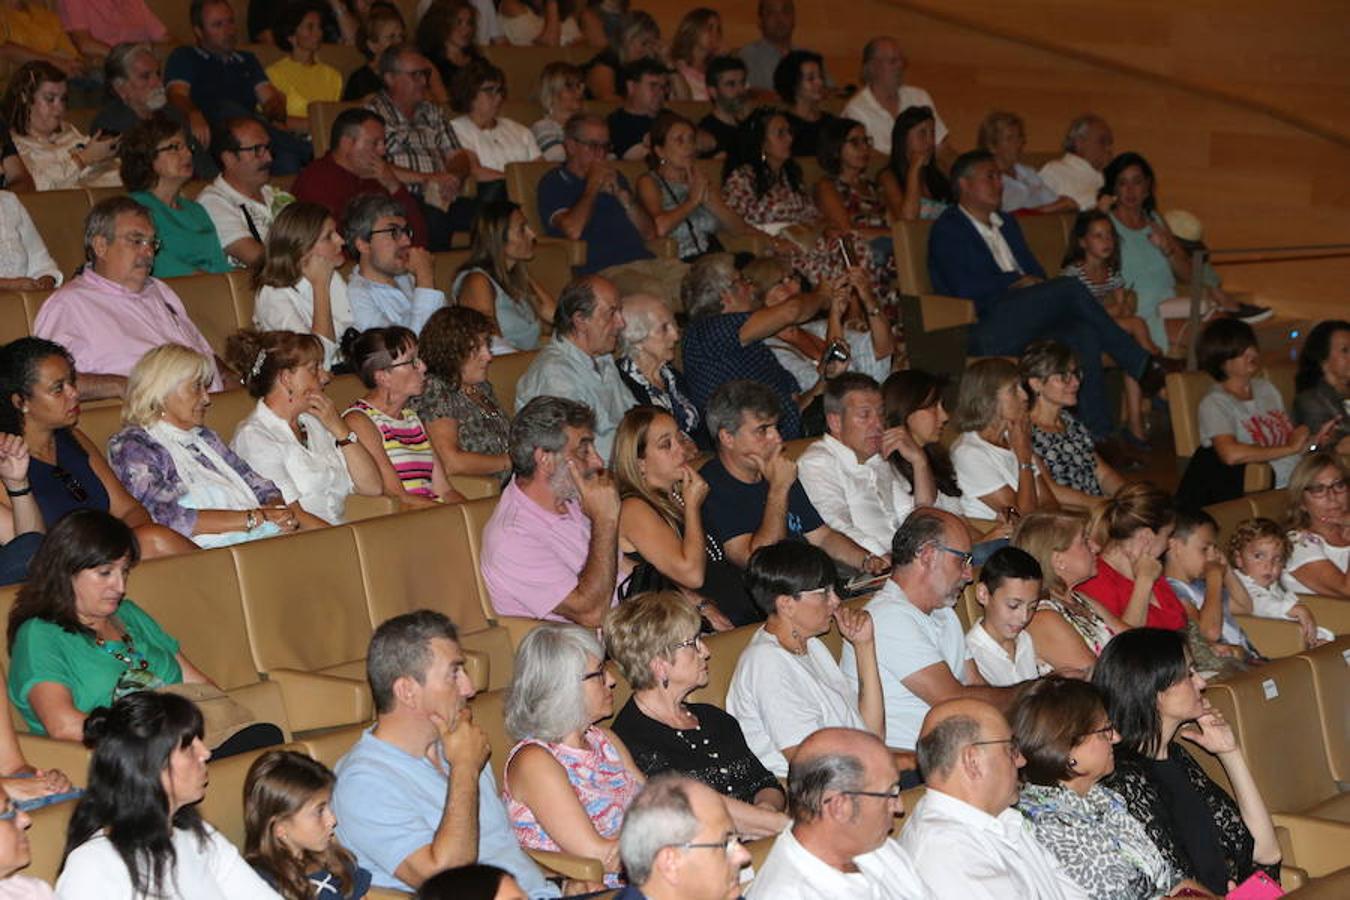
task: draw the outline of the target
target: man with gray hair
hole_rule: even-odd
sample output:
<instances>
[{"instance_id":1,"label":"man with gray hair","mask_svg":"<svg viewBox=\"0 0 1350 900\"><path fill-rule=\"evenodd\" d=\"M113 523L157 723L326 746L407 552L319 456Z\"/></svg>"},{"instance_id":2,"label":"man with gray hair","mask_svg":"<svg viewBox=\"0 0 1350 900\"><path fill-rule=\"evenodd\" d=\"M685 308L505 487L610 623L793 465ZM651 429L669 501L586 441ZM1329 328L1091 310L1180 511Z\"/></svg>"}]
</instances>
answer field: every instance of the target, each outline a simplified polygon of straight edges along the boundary
<instances>
[{"instance_id":1,"label":"man with gray hair","mask_svg":"<svg viewBox=\"0 0 1350 900\"><path fill-rule=\"evenodd\" d=\"M988 687L967 651L962 625L952 609L971 577L972 555L970 533L959 516L933 507L919 507L907 516L891 541L891 575L866 606L874 621L886 716L886 738L893 747L914 748L923 717L930 707L947 699L971 697L1006 706L1014 699L1013 688ZM839 664L852 688L858 687L857 658L846 646Z\"/></svg>"},{"instance_id":2,"label":"man with gray hair","mask_svg":"<svg viewBox=\"0 0 1350 900\"><path fill-rule=\"evenodd\" d=\"M75 357L81 400L123 397L129 371L147 351L163 344L176 343L189 347L216 361L217 371L210 390L219 391L224 387L220 373L229 371L190 318L181 300L166 283L149 275L159 242L149 211L127 195L100 200L91 210L85 222L84 247L86 262L82 272L47 298L34 321L34 335L63 345Z\"/></svg>"},{"instance_id":3,"label":"man with gray hair","mask_svg":"<svg viewBox=\"0 0 1350 900\"><path fill-rule=\"evenodd\" d=\"M576 279L565 287L558 298L552 339L538 353L517 384L515 404L518 411L535 396L564 397L585 404L594 414L595 448L602 460L608 460L616 430L623 416L636 403L633 395L623 383L613 358L618 336L624 325L619 291L611 281L597 274Z\"/></svg>"},{"instance_id":4,"label":"man with gray hair","mask_svg":"<svg viewBox=\"0 0 1350 900\"><path fill-rule=\"evenodd\" d=\"M514 473L483 530L481 568L492 606L498 614L564 621L598 629L604 614L616 600L619 500L616 486L595 449L594 415L584 404L553 396L538 396L523 406L511 424L509 452Z\"/></svg>"},{"instance_id":5,"label":"man with gray hair","mask_svg":"<svg viewBox=\"0 0 1350 900\"><path fill-rule=\"evenodd\" d=\"M1098 193L1104 183L1103 170L1113 157L1113 134L1108 124L1099 116L1089 113L1078 116L1070 124L1063 143L1064 155L1058 159L1047 162L1038 173L1047 186L1058 194L1072 198L1082 210L1090 209L1099 204Z\"/></svg>"},{"instance_id":6,"label":"man with gray hair","mask_svg":"<svg viewBox=\"0 0 1350 900\"><path fill-rule=\"evenodd\" d=\"M904 814L900 776L893 756L881 740L867 731L845 728L820 729L801 743L791 762L788 775L788 803L793 825L779 836L747 894L748 900L828 900L845 897L860 900L929 900L935 896L920 877L907 851L890 837L896 817Z\"/></svg>"},{"instance_id":7,"label":"man with gray hair","mask_svg":"<svg viewBox=\"0 0 1350 900\"><path fill-rule=\"evenodd\" d=\"M1019 798L1018 769L1024 762L1008 722L996 707L976 699L965 698L936 703L924 718L916 749L927 786L899 840L936 896L970 898L1025 898L1029 900L1084 900L1089 896L1036 839L1027 818L1012 808Z\"/></svg>"},{"instance_id":8,"label":"man with gray hair","mask_svg":"<svg viewBox=\"0 0 1350 900\"><path fill-rule=\"evenodd\" d=\"M630 882L613 900L732 900L740 896L740 871L750 862L750 854L741 844L722 796L702 782L668 772L651 777L626 811L619 841L619 853Z\"/></svg>"},{"instance_id":9,"label":"man with gray hair","mask_svg":"<svg viewBox=\"0 0 1350 900\"><path fill-rule=\"evenodd\" d=\"M949 168L956 155L947 141L948 130L928 92L921 88L903 83L908 60L896 40L888 35L870 39L863 48L861 77L864 85L847 103L842 114L863 124L877 152L888 155L891 151L891 135L896 117L905 109L917 106L925 106L933 110L938 160L944 170Z\"/></svg>"},{"instance_id":10,"label":"man with gray hair","mask_svg":"<svg viewBox=\"0 0 1350 900\"><path fill-rule=\"evenodd\" d=\"M373 886L410 892L441 870L480 862L508 870L531 899L560 895L518 845L490 767L486 766L491 746L467 703L475 692L454 624L440 612L421 610L388 619L377 628L368 647L366 667L377 719L334 767L339 776L331 804L339 819L339 840L371 874Z\"/></svg>"},{"instance_id":11,"label":"man with gray hair","mask_svg":"<svg viewBox=\"0 0 1350 900\"><path fill-rule=\"evenodd\" d=\"M372 328L399 325L419 334L430 316L445 305L445 293L435 287L433 258L425 248L413 246L413 231L399 202L386 194L364 194L354 197L346 206L341 221L341 231L346 247L356 252L360 262L348 281L348 296L356 329L363 331Z\"/></svg>"}]
</instances>

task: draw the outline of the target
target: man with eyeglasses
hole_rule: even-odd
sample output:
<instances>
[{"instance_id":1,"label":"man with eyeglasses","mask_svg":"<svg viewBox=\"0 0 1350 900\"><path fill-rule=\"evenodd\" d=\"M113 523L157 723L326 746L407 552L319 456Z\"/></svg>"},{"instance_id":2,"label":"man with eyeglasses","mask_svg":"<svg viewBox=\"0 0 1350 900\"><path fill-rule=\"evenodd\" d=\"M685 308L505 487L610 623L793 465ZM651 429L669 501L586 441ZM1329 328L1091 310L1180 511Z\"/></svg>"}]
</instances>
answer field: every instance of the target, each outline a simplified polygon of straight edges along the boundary
<instances>
[{"instance_id":1,"label":"man with eyeglasses","mask_svg":"<svg viewBox=\"0 0 1350 900\"><path fill-rule=\"evenodd\" d=\"M781 833L747 893L747 900L833 900L840 897L856 900L929 900L936 896L923 881L907 851L891 838L896 818L904 814L899 774L892 754L881 740L869 732L844 727L819 730L801 743L790 764L788 776L788 803L793 825Z\"/></svg>"},{"instance_id":2,"label":"man with eyeglasses","mask_svg":"<svg viewBox=\"0 0 1350 900\"><path fill-rule=\"evenodd\" d=\"M159 243L149 211L127 195L100 200L91 210L85 222L84 237L85 265L82 272L46 299L34 323L34 335L64 345L75 358L81 400L89 400L124 396L127 374L147 351L168 342L188 346L217 363L210 390L223 389L221 373L229 371L188 315L183 303L168 285L150 275Z\"/></svg>"},{"instance_id":3,"label":"man with eyeglasses","mask_svg":"<svg viewBox=\"0 0 1350 900\"><path fill-rule=\"evenodd\" d=\"M1018 769L1024 762L1005 716L992 706L977 699L963 698L936 704L925 717L916 750L927 785L898 841L910 854L920 874L938 897L1017 898L1021 900L1086 900L1088 893L1070 878L1053 856L1037 841L1023 814L1011 808L1019 798Z\"/></svg>"},{"instance_id":4,"label":"man with eyeglasses","mask_svg":"<svg viewBox=\"0 0 1350 900\"><path fill-rule=\"evenodd\" d=\"M741 845L721 794L694 779L667 773L652 777L627 809L619 840L619 853L630 882L613 900L734 900L740 896L740 872L750 861L750 853Z\"/></svg>"},{"instance_id":5,"label":"man with eyeglasses","mask_svg":"<svg viewBox=\"0 0 1350 900\"><path fill-rule=\"evenodd\" d=\"M213 128L211 151L223 171L199 195L197 200L205 208L215 227L222 246L235 263L250 268L260 267L263 261L265 245L272 221L276 214L295 199L290 193L273 188L268 182L271 175L272 157L269 133L258 122L248 118L231 118Z\"/></svg>"},{"instance_id":6,"label":"man with eyeglasses","mask_svg":"<svg viewBox=\"0 0 1350 900\"><path fill-rule=\"evenodd\" d=\"M445 305L445 293L434 286L434 266L431 254L424 248L412 246L413 230L408 223L398 202L383 194L366 194L355 197L347 206L341 220L341 230L346 246L356 250L360 262L348 281L348 296L356 328L361 331L377 327L402 326L418 334L432 314Z\"/></svg>"},{"instance_id":7,"label":"man with eyeglasses","mask_svg":"<svg viewBox=\"0 0 1350 900\"><path fill-rule=\"evenodd\" d=\"M969 532L959 517L934 507L919 507L905 519L891 541L891 576L866 606L874 621L886 717L886 738L891 747L914 748L925 713L935 704L958 697L978 698L1005 708L1014 699L1014 689L990 687L980 674L967 648L964 629L952 608L971 579L973 557ZM839 664L850 684L856 689L858 681L856 656L846 644Z\"/></svg>"},{"instance_id":8,"label":"man with eyeglasses","mask_svg":"<svg viewBox=\"0 0 1350 900\"><path fill-rule=\"evenodd\" d=\"M956 156L946 139L948 130L927 90L903 83L908 60L897 41L891 36L879 36L871 39L863 48L861 76L865 86L844 106L843 116L863 123L877 153L889 155L891 151L891 136L895 120L902 111L910 107L925 106L933 110L937 156L945 171Z\"/></svg>"}]
</instances>

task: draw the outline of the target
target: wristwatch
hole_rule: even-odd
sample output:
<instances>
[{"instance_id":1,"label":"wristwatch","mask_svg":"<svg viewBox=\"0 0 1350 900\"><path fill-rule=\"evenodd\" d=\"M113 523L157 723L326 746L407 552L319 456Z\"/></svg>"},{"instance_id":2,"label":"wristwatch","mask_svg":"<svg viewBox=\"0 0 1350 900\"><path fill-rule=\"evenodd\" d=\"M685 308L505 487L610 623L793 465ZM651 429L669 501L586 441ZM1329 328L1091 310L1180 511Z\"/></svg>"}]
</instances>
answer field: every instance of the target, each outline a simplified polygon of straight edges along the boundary
<instances>
[{"instance_id":1,"label":"wristwatch","mask_svg":"<svg viewBox=\"0 0 1350 900\"><path fill-rule=\"evenodd\" d=\"M357 435L354 431L350 431L345 437L334 441L336 447L341 448L354 443L358 440Z\"/></svg>"}]
</instances>

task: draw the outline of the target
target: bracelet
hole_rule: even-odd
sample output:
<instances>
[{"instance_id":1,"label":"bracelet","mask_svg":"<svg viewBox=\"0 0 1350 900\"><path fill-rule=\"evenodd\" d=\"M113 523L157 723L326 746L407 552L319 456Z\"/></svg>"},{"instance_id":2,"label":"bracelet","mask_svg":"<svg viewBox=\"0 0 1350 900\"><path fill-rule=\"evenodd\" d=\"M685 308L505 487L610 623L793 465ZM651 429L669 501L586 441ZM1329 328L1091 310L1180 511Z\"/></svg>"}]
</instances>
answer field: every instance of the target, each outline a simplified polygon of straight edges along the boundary
<instances>
[{"instance_id":1,"label":"bracelet","mask_svg":"<svg viewBox=\"0 0 1350 900\"><path fill-rule=\"evenodd\" d=\"M1035 470L1035 464L1030 462L1026 463L1020 463L1019 468L1023 470Z\"/></svg>"},{"instance_id":2,"label":"bracelet","mask_svg":"<svg viewBox=\"0 0 1350 900\"><path fill-rule=\"evenodd\" d=\"M257 511L252 509L251 509L246 512L245 531L251 531L255 529L259 523L257 521Z\"/></svg>"},{"instance_id":3,"label":"bracelet","mask_svg":"<svg viewBox=\"0 0 1350 900\"><path fill-rule=\"evenodd\" d=\"M12 489L6 485L5 488L6 493L10 498L25 496L32 493L31 483L22 488L18 489Z\"/></svg>"}]
</instances>

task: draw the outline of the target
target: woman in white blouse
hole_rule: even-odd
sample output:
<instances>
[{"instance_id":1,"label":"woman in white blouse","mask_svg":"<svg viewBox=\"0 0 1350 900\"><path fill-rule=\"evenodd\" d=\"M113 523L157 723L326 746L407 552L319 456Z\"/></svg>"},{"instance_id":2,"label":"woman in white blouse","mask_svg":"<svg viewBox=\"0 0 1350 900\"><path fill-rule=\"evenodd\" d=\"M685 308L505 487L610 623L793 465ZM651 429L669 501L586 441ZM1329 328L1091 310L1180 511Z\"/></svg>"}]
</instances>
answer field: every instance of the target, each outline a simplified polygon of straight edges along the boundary
<instances>
[{"instance_id":1,"label":"woman in white blouse","mask_svg":"<svg viewBox=\"0 0 1350 900\"><path fill-rule=\"evenodd\" d=\"M323 389L332 377L323 364L323 348L316 336L285 331L264 332L242 331L229 338L227 355L243 378L250 395L259 399L254 409L237 427L231 443L232 449L258 473L274 482L287 504L298 502L304 510L331 524L341 523L347 498L353 493L374 497L382 492L382 484L376 464L343 420L341 414Z\"/></svg>"},{"instance_id":2,"label":"woman in white blouse","mask_svg":"<svg viewBox=\"0 0 1350 900\"><path fill-rule=\"evenodd\" d=\"M0 116L8 125L20 156L40 191L86 187L116 187L122 184L117 161L117 137L100 134L88 137L66 121L67 75L49 62L36 60L24 64L12 76L0 107Z\"/></svg>"},{"instance_id":3,"label":"woman in white blouse","mask_svg":"<svg viewBox=\"0 0 1350 900\"><path fill-rule=\"evenodd\" d=\"M508 163L530 161L540 158L539 146L529 128L513 120L498 116L506 91L506 81L503 71L484 60L474 60L457 73L448 88L452 107L460 114L451 123L462 146L473 153L478 161L472 171L481 191L485 184L497 183L500 188L505 179L504 170Z\"/></svg>"},{"instance_id":4,"label":"woman in white blouse","mask_svg":"<svg viewBox=\"0 0 1350 900\"><path fill-rule=\"evenodd\" d=\"M0 290L42 290L55 288L63 282L62 274L48 251L29 214L16 195L8 191L0 191Z\"/></svg>"},{"instance_id":5,"label":"woman in white blouse","mask_svg":"<svg viewBox=\"0 0 1350 900\"><path fill-rule=\"evenodd\" d=\"M1288 522L1292 551L1285 567L1286 578L1295 591L1350 599L1350 491L1347 487L1350 473L1345 464L1330 450L1318 450L1303 457L1290 476Z\"/></svg>"},{"instance_id":6,"label":"woman in white blouse","mask_svg":"<svg viewBox=\"0 0 1350 900\"><path fill-rule=\"evenodd\" d=\"M960 382L955 419L961 434L952 447L951 454L962 493L962 515L974 519L1010 521L1035 511L1058 508L1044 465L1033 453L1027 395L1022 386L1016 365L1003 358L986 358L967 368Z\"/></svg>"},{"instance_id":7,"label":"woman in white blouse","mask_svg":"<svg viewBox=\"0 0 1350 900\"><path fill-rule=\"evenodd\" d=\"M253 281L257 291L253 320L255 327L265 331L291 331L314 334L324 346L324 366L332 367L338 361L342 336L354 323L345 283L337 269L344 263L343 240L325 207L309 202L295 202L283 209L273 221L266 242L264 264Z\"/></svg>"}]
</instances>

